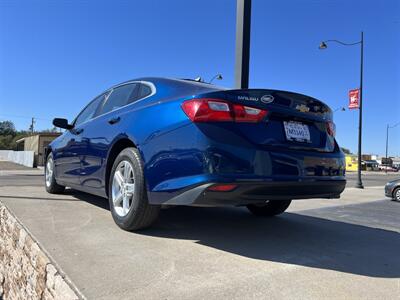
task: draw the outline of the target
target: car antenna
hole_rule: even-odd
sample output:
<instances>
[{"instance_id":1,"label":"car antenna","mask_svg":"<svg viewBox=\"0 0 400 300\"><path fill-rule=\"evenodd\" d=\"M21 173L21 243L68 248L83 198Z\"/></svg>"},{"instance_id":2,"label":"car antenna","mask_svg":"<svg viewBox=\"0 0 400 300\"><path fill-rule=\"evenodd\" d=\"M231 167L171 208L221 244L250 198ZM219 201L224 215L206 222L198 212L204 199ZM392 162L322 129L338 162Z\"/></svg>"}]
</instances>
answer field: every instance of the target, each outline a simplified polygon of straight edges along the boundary
<instances>
[{"instance_id":1,"label":"car antenna","mask_svg":"<svg viewBox=\"0 0 400 300\"><path fill-rule=\"evenodd\" d=\"M213 76L209 82L207 83L211 84L213 80L214 82L215 78L217 80L222 80L223 78L221 74L216 74L218 75Z\"/></svg>"}]
</instances>

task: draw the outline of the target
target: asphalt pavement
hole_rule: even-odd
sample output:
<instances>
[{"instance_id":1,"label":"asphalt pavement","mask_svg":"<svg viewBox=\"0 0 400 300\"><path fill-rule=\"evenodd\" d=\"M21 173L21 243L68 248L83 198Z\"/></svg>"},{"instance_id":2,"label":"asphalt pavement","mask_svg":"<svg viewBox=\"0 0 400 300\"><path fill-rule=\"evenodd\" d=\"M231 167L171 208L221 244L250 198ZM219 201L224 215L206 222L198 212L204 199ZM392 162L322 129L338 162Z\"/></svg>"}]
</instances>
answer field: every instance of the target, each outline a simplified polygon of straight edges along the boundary
<instances>
[{"instance_id":1,"label":"asphalt pavement","mask_svg":"<svg viewBox=\"0 0 400 300\"><path fill-rule=\"evenodd\" d=\"M180 207L162 210L159 219L152 228L136 233L122 231L114 223L109 211L107 200L71 190L62 195L49 195L39 183L43 180L40 171L0 171L0 199L27 227L85 296L92 299L298 299L400 299L400 207L400 203L387 200L383 194L383 185L391 176L384 175L365 182L367 187L363 190L348 187L340 199L294 200L287 213L275 218L258 218L251 215L243 208L206 208ZM35 173L39 176L26 176Z\"/></svg>"},{"instance_id":2,"label":"asphalt pavement","mask_svg":"<svg viewBox=\"0 0 400 300\"><path fill-rule=\"evenodd\" d=\"M387 173L381 172L363 172L362 175L362 181L363 185L367 187L376 186L380 186L385 185L388 181L400 178L400 172L390 172L386 174ZM355 172L347 172L346 177L347 183L347 187L355 187L357 180L357 173Z\"/></svg>"},{"instance_id":3,"label":"asphalt pavement","mask_svg":"<svg viewBox=\"0 0 400 300\"><path fill-rule=\"evenodd\" d=\"M2 176L0 182L0 186L6 186L10 185L15 186L41 186L44 184L43 169L35 169L29 168L8 162L0 161L0 176ZM386 174L381 172L363 172L362 177L363 185L367 187L384 186L388 181L400 178L400 172L394 173L390 173ZM355 187L357 178L357 172L347 172L346 176L347 182L347 187Z\"/></svg>"}]
</instances>

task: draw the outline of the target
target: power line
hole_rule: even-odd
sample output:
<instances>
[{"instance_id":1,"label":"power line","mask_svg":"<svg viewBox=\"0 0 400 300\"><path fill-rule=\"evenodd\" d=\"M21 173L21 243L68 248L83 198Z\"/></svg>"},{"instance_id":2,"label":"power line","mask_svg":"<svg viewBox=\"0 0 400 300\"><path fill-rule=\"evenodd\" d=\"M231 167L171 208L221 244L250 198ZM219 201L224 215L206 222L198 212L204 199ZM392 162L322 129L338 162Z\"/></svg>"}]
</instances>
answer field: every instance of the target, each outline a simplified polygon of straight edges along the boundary
<instances>
[{"instance_id":1,"label":"power line","mask_svg":"<svg viewBox=\"0 0 400 300\"><path fill-rule=\"evenodd\" d=\"M32 116L28 116L16 115L4 114L0 114L0 116L14 118L19 118L32 119ZM50 121L51 121L51 120L43 118L35 117L34 118L35 120Z\"/></svg>"},{"instance_id":2,"label":"power line","mask_svg":"<svg viewBox=\"0 0 400 300\"><path fill-rule=\"evenodd\" d=\"M397 123L391 126L388 125L389 128L394 128L398 126L399 124L400 126L400 122Z\"/></svg>"}]
</instances>

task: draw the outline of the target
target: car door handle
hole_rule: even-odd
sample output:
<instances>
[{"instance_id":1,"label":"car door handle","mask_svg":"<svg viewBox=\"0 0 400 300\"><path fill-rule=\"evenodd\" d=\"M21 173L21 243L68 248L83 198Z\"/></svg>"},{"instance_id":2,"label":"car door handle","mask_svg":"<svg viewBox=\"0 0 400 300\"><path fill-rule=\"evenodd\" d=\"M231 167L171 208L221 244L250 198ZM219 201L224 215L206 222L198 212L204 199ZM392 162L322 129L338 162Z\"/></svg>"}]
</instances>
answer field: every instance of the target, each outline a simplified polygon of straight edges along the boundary
<instances>
[{"instance_id":1,"label":"car door handle","mask_svg":"<svg viewBox=\"0 0 400 300\"><path fill-rule=\"evenodd\" d=\"M116 117L111 119L107 122L112 125L118 123L119 122L121 118L120 117Z\"/></svg>"},{"instance_id":2,"label":"car door handle","mask_svg":"<svg viewBox=\"0 0 400 300\"><path fill-rule=\"evenodd\" d=\"M78 135L82 133L84 130L83 128L79 128L79 129L74 130L74 134Z\"/></svg>"}]
</instances>

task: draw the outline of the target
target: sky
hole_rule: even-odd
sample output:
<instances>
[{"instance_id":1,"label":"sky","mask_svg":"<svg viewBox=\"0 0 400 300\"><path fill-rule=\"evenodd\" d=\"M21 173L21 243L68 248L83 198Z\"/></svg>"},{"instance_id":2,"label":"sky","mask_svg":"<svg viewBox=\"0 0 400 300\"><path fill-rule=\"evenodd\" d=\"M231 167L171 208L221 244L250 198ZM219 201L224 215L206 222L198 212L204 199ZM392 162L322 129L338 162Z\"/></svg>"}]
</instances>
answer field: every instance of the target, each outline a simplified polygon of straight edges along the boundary
<instances>
[{"instance_id":1,"label":"sky","mask_svg":"<svg viewBox=\"0 0 400 300\"><path fill-rule=\"evenodd\" d=\"M65 117L72 120L93 97L119 82L145 76L192 78L200 76L207 80L220 72L224 77L217 85L234 87L236 0L148 0L38 1L0 0L0 120L12 120L18 129L28 129L32 117L36 118L36 130L50 128L53 117ZM333 109L347 107L349 90L360 86L360 46L347 47L336 44L328 44L328 50L318 50L320 40L336 39L346 42L357 42L364 30L364 78L363 153L385 154L386 126L400 122L400 0L252 0L250 79L249 88L264 88L288 90L309 95L324 101ZM358 110L339 111L334 114L338 143L356 153L358 138ZM400 156L400 125L389 130L389 154Z\"/></svg>"}]
</instances>

